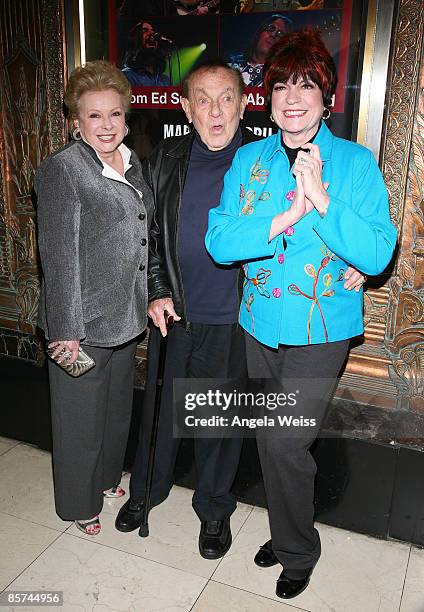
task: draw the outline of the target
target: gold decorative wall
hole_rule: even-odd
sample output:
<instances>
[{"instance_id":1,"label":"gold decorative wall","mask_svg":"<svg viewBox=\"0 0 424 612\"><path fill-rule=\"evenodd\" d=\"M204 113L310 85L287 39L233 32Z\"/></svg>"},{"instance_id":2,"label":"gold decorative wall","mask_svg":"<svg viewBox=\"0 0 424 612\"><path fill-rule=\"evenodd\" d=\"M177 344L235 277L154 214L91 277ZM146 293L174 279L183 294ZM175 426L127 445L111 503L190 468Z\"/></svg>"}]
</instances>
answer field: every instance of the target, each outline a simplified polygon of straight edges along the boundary
<instances>
[{"instance_id":1,"label":"gold decorative wall","mask_svg":"<svg viewBox=\"0 0 424 612\"><path fill-rule=\"evenodd\" d=\"M392 220L398 229L398 252L392 269L377 279L371 279L365 294L365 342L353 349L337 395L390 410L419 412L424 415L424 271L423 258L424 254L423 209L424 185L424 66L423 56L424 6L422 0L403 0L399 4L394 26L386 103L386 117L382 148L381 166L389 193ZM410 432L410 437L416 437L418 432Z\"/></svg>"},{"instance_id":2,"label":"gold decorative wall","mask_svg":"<svg viewBox=\"0 0 424 612\"><path fill-rule=\"evenodd\" d=\"M1 0L0 19L0 270L0 353L27 358L35 358L38 344L35 340L39 285L34 209L32 195L33 172L44 157L64 143L65 135L62 105L65 60L63 50L63 8L60 0L45 0L41 3L34 0Z\"/></svg>"},{"instance_id":3,"label":"gold decorative wall","mask_svg":"<svg viewBox=\"0 0 424 612\"><path fill-rule=\"evenodd\" d=\"M402 9L396 53L397 61L394 68L393 91L391 102L384 169L393 207L392 212L394 221L400 229L399 250L396 271L389 283L389 318L385 344L390 354L392 363L389 369L390 378L398 390L398 405L424 413L424 195L424 80L423 41L423 23L424 3L406 2ZM407 173L401 174L400 164L395 162L400 156L396 149L404 144L404 155L410 154ZM399 125L406 114L409 121L403 127L407 136L401 142ZM405 92L413 99L416 93L415 113L411 112ZM402 191L406 182L406 193Z\"/></svg>"}]
</instances>

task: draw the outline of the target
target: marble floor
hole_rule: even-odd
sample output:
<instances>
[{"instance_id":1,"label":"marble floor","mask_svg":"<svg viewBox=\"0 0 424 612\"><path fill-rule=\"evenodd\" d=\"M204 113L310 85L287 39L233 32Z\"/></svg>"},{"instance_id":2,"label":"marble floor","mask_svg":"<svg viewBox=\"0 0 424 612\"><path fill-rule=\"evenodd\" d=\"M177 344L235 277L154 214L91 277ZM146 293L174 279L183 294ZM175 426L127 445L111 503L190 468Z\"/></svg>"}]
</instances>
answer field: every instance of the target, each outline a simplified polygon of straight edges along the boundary
<instances>
[{"instance_id":1,"label":"marble floor","mask_svg":"<svg viewBox=\"0 0 424 612\"><path fill-rule=\"evenodd\" d=\"M114 519L123 500L107 500L101 516L102 530L98 537L85 537L73 524L61 521L54 512L50 454L28 445L0 437L0 591L61 590L64 594L64 606L47 608L66 612L97 611L148 612L152 611L239 612L295 612L301 610L312 612L424 612L424 551L404 543L382 541L319 524L323 550L321 559L305 592L288 603L278 600L274 593L275 581L279 574L279 568L259 569L251 561L259 545L269 538L266 510L240 504L232 519L233 545L225 557L218 561L206 561L199 556L197 546L199 523L191 508L191 491L175 486L168 500L150 512L150 538L140 539L137 532L123 534L114 530ZM35 608L18 606L15 610L30 611ZM126 474L123 478L124 489L129 478Z\"/></svg>"}]
</instances>

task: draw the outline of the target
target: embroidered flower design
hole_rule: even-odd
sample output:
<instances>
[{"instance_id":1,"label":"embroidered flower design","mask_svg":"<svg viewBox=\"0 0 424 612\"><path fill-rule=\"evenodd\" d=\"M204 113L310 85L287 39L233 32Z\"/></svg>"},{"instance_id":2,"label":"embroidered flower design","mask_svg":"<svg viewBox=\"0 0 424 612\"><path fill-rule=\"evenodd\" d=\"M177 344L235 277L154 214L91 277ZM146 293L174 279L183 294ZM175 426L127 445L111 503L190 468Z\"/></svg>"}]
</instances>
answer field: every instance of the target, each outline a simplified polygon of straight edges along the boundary
<instances>
[{"instance_id":1,"label":"embroidered flower design","mask_svg":"<svg viewBox=\"0 0 424 612\"><path fill-rule=\"evenodd\" d=\"M270 192L265 191L263 192L262 192L258 199L260 201L265 201L269 200L271 196Z\"/></svg>"},{"instance_id":2,"label":"embroidered flower design","mask_svg":"<svg viewBox=\"0 0 424 612\"><path fill-rule=\"evenodd\" d=\"M329 258L334 261L338 259L340 259L332 252L331 252L325 244L322 244L320 248L320 251L324 256Z\"/></svg>"},{"instance_id":3,"label":"embroidered flower design","mask_svg":"<svg viewBox=\"0 0 424 612\"><path fill-rule=\"evenodd\" d=\"M251 310L251 306L254 301L254 296L251 292L248 296L247 301L245 298L244 300L245 306L251 318L252 328L252 334L254 337L254 318L253 314Z\"/></svg>"},{"instance_id":4,"label":"embroidered flower design","mask_svg":"<svg viewBox=\"0 0 424 612\"><path fill-rule=\"evenodd\" d=\"M242 269L245 277L244 282L244 288L251 283L258 290L259 294L265 297L269 298L270 294L265 287L269 277L272 275L272 271L263 268L259 268L257 272L255 277L249 277L249 264L243 264Z\"/></svg>"},{"instance_id":5,"label":"embroidered flower design","mask_svg":"<svg viewBox=\"0 0 424 612\"><path fill-rule=\"evenodd\" d=\"M255 191L251 190L246 191L245 193L243 189L243 193L240 194L242 203L244 199L245 202L244 205L241 210L242 214L247 215L253 214L254 210L253 203L256 195Z\"/></svg>"},{"instance_id":6,"label":"embroidered flower design","mask_svg":"<svg viewBox=\"0 0 424 612\"><path fill-rule=\"evenodd\" d=\"M269 174L269 170L263 169L262 167L262 163L260 162L260 158L258 158L251 168L250 171L249 183L256 181L263 185L267 182Z\"/></svg>"},{"instance_id":7,"label":"embroidered flower design","mask_svg":"<svg viewBox=\"0 0 424 612\"><path fill-rule=\"evenodd\" d=\"M245 193L245 189L243 184L240 184L240 200L241 202L244 197Z\"/></svg>"},{"instance_id":8,"label":"embroidered flower design","mask_svg":"<svg viewBox=\"0 0 424 612\"><path fill-rule=\"evenodd\" d=\"M246 191L242 183L240 186L240 203L243 204L241 210L241 214L246 215L251 215L254 211L255 197L256 199L256 192L253 190ZM269 191L263 191L259 196L256 201L266 201L270 199L271 195Z\"/></svg>"},{"instance_id":9,"label":"embroidered flower design","mask_svg":"<svg viewBox=\"0 0 424 612\"><path fill-rule=\"evenodd\" d=\"M252 321L252 334L254 337L254 317L251 308L255 298L254 293L248 293L246 300L246 290L251 290L254 286L261 297L270 298L270 294L266 287L267 282L273 271L262 268L259 268L255 277L249 277L248 264L243 264L243 270L245 277L243 285L243 301Z\"/></svg>"},{"instance_id":10,"label":"embroidered flower design","mask_svg":"<svg viewBox=\"0 0 424 612\"><path fill-rule=\"evenodd\" d=\"M320 251L324 256L321 261L320 266L317 271L314 265L310 263L305 264L304 269L305 273L313 279L312 295L307 294L296 285L292 283L288 288L290 295L300 295L312 301L307 323L308 344L311 344L311 323L313 311L316 305L319 312L323 327L326 342L328 342L328 334L323 312L319 300L323 297L332 297L335 293L334 289L329 289L333 282L333 277L331 273L327 273L322 277L322 281L325 288L318 296L317 291L317 286L321 273L330 262L339 259L331 251L330 252L324 244ZM344 277L344 270L340 269L336 282L340 282Z\"/></svg>"}]
</instances>

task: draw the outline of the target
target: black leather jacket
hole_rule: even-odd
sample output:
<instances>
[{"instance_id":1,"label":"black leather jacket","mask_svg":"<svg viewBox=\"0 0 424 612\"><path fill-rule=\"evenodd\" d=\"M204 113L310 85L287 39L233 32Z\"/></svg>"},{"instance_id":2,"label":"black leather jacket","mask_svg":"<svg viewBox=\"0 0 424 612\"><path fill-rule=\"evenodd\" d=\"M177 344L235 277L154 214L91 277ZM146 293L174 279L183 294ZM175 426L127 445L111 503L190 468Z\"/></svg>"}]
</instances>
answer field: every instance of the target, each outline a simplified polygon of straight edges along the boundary
<instances>
[{"instance_id":1,"label":"black leather jacket","mask_svg":"<svg viewBox=\"0 0 424 612\"><path fill-rule=\"evenodd\" d=\"M187 135L179 137L171 137L162 141L153 151L149 158L144 161L143 166L144 178L153 191L155 207L155 213L151 228L150 237L148 271L148 296L149 302L159 298L172 297L176 311L186 322L186 316L182 278L177 255L177 249L179 218L182 196L194 135L194 130ZM250 131L242 127L243 144L259 139Z\"/></svg>"}]
</instances>

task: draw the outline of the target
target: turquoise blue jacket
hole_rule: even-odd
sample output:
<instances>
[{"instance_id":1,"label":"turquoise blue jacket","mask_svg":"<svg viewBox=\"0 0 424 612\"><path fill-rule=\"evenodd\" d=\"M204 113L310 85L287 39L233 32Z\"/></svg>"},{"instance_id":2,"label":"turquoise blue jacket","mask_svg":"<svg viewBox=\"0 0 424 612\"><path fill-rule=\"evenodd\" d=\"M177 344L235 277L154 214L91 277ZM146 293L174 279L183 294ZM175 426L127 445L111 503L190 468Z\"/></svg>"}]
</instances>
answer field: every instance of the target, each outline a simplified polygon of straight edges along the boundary
<instances>
[{"instance_id":1,"label":"turquoise blue jacket","mask_svg":"<svg viewBox=\"0 0 424 612\"><path fill-rule=\"evenodd\" d=\"M243 263L245 277L239 320L242 327L263 344L274 347L280 344L303 345L339 341L363 333L363 293L344 289L344 273L350 264L368 276L383 272L391 259L396 241L396 231L390 220L387 193L380 171L371 152L361 145L335 137L323 123L313 143L319 144L323 166L323 182L329 182L330 203L323 219L315 209L282 234L269 241L270 226L274 216L290 207L296 186L281 140L280 132L263 140L251 143L239 149L225 178L220 205L209 212L209 226L205 240L207 249L219 264Z\"/></svg>"}]
</instances>

